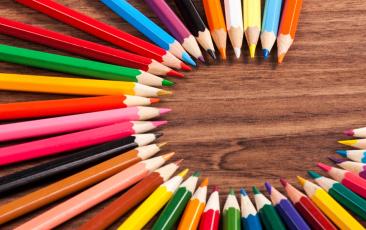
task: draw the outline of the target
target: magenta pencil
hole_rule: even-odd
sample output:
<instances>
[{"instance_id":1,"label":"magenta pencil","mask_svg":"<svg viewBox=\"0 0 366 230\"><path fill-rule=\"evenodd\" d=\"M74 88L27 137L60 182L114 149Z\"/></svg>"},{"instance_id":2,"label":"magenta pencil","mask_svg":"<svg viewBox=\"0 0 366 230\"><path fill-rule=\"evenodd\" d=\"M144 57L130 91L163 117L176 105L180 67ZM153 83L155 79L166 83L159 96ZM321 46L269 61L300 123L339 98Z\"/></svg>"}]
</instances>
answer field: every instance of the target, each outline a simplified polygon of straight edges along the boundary
<instances>
[{"instance_id":1,"label":"magenta pencil","mask_svg":"<svg viewBox=\"0 0 366 230\"><path fill-rule=\"evenodd\" d=\"M196 58L203 62L205 62L200 49L197 42L195 38L186 27L184 24L170 7L164 0L145 0L145 1L171 33L182 45L186 51Z\"/></svg>"},{"instance_id":2,"label":"magenta pencil","mask_svg":"<svg viewBox=\"0 0 366 230\"><path fill-rule=\"evenodd\" d=\"M68 134L48 138L0 148L0 165L5 165L18 162L50 155L82 148L103 143L122 138L135 134L146 132L166 123L166 121L156 121L152 122L144 121L127 121L129 122L118 123L111 125L96 128Z\"/></svg>"},{"instance_id":3,"label":"magenta pencil","mask_svg":"<svg viewBox=\"0 0 366 230\"><path fill-rule=\"evenodd\" d=\"M169 109L161 108L162 109L147 107L138 106L140 107L133 107L109 110L87 113L50 118L14 123L0 125L0 141L6 141L32 137L36 137L54 134L59 134L63 133L89 129L109 125L126 121L132 121L147 120L158 116L170 111Z\"/></svg>"}]
</instances>

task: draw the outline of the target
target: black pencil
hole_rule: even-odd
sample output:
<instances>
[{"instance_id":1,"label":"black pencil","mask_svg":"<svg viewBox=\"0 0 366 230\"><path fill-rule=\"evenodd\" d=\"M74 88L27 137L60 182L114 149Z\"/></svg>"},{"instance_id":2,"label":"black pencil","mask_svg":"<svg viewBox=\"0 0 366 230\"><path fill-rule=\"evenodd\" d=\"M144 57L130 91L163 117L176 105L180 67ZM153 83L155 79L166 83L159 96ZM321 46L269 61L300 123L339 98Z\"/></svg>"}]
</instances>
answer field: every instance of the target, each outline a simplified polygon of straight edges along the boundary
<instances>
[{"instance_id":1,"label":"black pencil","mask_svg":"<svg viewBox=\"0 0 366 230\"><path fill-rule=\"evenodd\" d=\"M175 3L182 17L185 24L190 31L196 38L196 39L203 48L209 53L212 58L216 59L215 51L210 32L204 22L192 0L175 0Z\"/></svg>"},{"instance_id":2,"label":"black pencil","mask_svg":"<svg viewBox=\"0 0 366 230\"><path fill-rule=\"evenodd\" d=\"M70 173L89 167L93 165L140 146L143 146L152 142L163 134L158 133L156 134L137 134L121 139L98 145L73 153L67 155L61 158L37 165L33 167L0 177L0 195L10 191L14 191L16 189L53 178L57 176L66 176Z\"/></svg>"}]
</instances>

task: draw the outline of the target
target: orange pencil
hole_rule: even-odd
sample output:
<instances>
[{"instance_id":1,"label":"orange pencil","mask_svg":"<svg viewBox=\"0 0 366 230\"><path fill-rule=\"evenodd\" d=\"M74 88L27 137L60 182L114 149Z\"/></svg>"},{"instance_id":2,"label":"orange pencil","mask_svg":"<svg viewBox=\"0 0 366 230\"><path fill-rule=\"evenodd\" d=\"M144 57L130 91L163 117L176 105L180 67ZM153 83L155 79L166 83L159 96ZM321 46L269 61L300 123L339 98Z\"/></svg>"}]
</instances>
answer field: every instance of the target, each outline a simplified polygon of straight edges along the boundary
<instances>
[{"instance_id":1,"label":"orange pencil","mask_svg":"<svg viewBox=\"0 0 366 230\"><path fill-rule=\"evenodd\" d=\"M299 18L302 5L302 0L287 0L289 1L285 1L285 4L283 9L281 21L277 39L278 55L278 63L282 63L285 56L293 42L297 28Z\"/></svg>"},{"instance_id":2,"label":"orange pencil","mask_svg":"<svg viewBox=\"0 0 366 230\"><path fill-rule=\"evenodd\" d=\"M201 216L204 210L206 203L207 192L208 178L205 178L190 200L185 210L182 218L177 229L180 230L193 230L197 229L199 222Z\"/></svg>"},{"instance_id":3,"label":"orange pencil","mask_svg":"<svg viewBox=\"0 0 366 230\"><path fill-rule=\"evenodd\" d=\"M226 28L225 21L221 5L220 0L203 0L203 4L208 23L212 37L222 57L222 59L226 60L226 50L227 32Z\"/></svg>"}]
</instances>

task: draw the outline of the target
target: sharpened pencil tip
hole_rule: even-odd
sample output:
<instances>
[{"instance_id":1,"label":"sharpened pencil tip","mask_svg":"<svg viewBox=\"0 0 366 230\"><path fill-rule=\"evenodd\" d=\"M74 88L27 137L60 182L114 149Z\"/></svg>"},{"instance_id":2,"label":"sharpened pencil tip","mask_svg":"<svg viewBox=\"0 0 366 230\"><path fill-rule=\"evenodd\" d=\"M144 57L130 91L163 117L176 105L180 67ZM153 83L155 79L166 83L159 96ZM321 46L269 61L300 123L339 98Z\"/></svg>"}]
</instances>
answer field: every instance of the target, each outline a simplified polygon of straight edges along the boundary
<instances>
[{"instance_id":1,"label":"sharpened pencil tip","mask_svg":"<svg viewBox=\"0 0 366 230\"><path fill-rule=\"evenodd\" d=\"M313 171L309 170L308 173L308 174L311 178L316 179L322 177L321 175Z\"/></svg>"},{"instance_id":2,"label":"sharpened pencil tip","mask_svg":"<svg viewBox=\"0 0 366 230\"><path fill-rule=\"evenodd\" d=\"M185 169L178 174L178 176L182 177L183 178L186 176L189 171L189 169L187 168Z\"/></svg>"},{"instance_id":3,"label":"sharpened pencil tip","mask_svg":"<svg viewBox=\"0 0 366 230\"><path fill-rule=\"evenodd\" d=\"M338 143L349 146L352 146L357 143L357 140L341 140L339 141L338 142Z\"/></svg>"},{"instance_id":4,"label":"sharpened pencil tip","mask_svg":"<svg viewBox=\"0 0 366 230\"><path fill-rule=\"evenodd\" d=\"M283 62L285 55L286 54L280 54L278 57L278 64L281 64Z\"/></svg>"},{"instance_id":5,"label":"sharpened pencil tip","mask_svg":"<svg viewBox=\"0 0 366 230\"><path fill-rule=\"evenodd\" d=\"M209 181L207 177L205 178L204 179L201 183L199 187L204 187L208 186Z\"/></svg>"},{"instance_id":6,"label":"sharpened pencil tip","mask_svg":"<svg viewBox=\"0 0 366 230\"><path fill-rule=\"evenodd\" d=\"M284 178L280 178L280 182L285 188L288 184L288 183Z\"/></svg>"},{"instance_id":7,"label":"sharpened pencil tip","mask_svg":"<svg viewBox=\"0 0 366 230\"><path fill-rule=\"evenodd\" d=\"M269 182L265 182L265 184L264 184L267 191L271 196L272 191L272 187L270 183Z\"/></svg>"},{"instance_id":8,"label":"sharpened pencil tip","mask_svg":"<svg viewBox=\"0 0 366 230\"><path fill-rule=\"evenodd\" d=\"M192 176L199 177L200 176L200 172L198 171L197 171L193 173Z\"/></svg>"},{"instance_id":9,"label":"sharpened pencil tip","mask_svg":"<svg viewBox=\"0 0 366 230\"><path fill-rule=\"evenodd\" d=\"M263 52L264 60L267 60L269 57L269 53L270 53L268 49L263 49L262 52Z\"/></svg>"},{"instance_id":10,"label":"sharpened pencil tip","mask_svg":"<svg viewBox=\"0 0 366 230\"><path fill-rule=\"evenodd\" d=\"M226 48L220 48L219 51L221 56L223 60L226 60L227 59L226 52Z\"/></svg>"},{"instance_id":11,"label":"sharpened pencil tip","mask_svg":"<svg viewBox=\"0 0 366 230\"><path fill-rule=\"evenodd\" d=\"M347 157L347 150L336 150L336 153L344 157Z\"/></svg>"},{"instance_id":12,"label":"sharpened pencil tip","mask_svg":"<svg viewBox=\"0 0 366 230\"><path fill-rule=\"evenodd\" d=\"M157 139L164 135L162 132L156 132L158 133L154 133L156 139Z\"/></svg>"},{"instance_id":13,"label":"sharpened pencil tip","mask_svg":"<svg viewBox=\"0 0 366 230\"><path fill-rule=\"evenodd\" d=\"M240 191L241 195L246 196L247 196L247 193L245 189L243 188L241 188Z\"/></svg>"},{"instance_id":14,"label":"sharpened pencil tip","mask_svg":"<svg viewBox=\"0 0 366 230\"><path fill-rule=\"evenodd\" d=\"M206 62L203 56L199 56L198 59L199 60L203 63L207 63Z\"/></svg>"},{"instance_id":15,"label":"sharpened pencil tip","mask_svg":"<svg viewBox=\"0 0 366 230\"><path fill-rule=\"evenodd\" d=\"M162 155L162 157L163 157L165 161L167 161L172 158L175 154L175 152L170 152L170 153Z\"/></svg>"},{"instance_id":16,"label":"sharpened pencil tip","mask_svg":"<svg viewBox=\"0 0 366 230\"><path fill-rule=\"evenodd\" d=\"M158 98L150 98L150 103L153 104L160 102L160 99Z\"/></svg>"},{"instance_id":17,"label":"sharpened pencil tip","mask_svg":"<svg viewBox=\"0 0 366 230\"><path fill-rule=\"evenodd\" d=\"M326 172L330 171L332 168L332 167L322 163L317 163L317 166L321 169Z\"/></svg>"},{"instance_id":18,"label":"sharpened pencil tip","mask_svg":"<svg viewBox=\"0 0 366 230\"><path fill-rule=\"evenodd\" d=\"M217 59L215 58L217 58L214 50L208 49L207 51L210 56L215 60Z\"/></svg>"},{"instance_id":19,"label":"sharpened pencil tip","mask_svg":"<svg viewBox=\"0 0 366 230\"><path fill-rule=\"evenodd\" d=\"M175 83L166 79L163 79L162 84L164 86L173 86Z\"/></svg>"},{"instance_id":20,"label":"sharpened pencil tip","mask_svg":"<svg viewBox=\"0 0 366 230\"><path fill-rule=\"evenodd\" d=\"M301 185L302 186L304 186L305 182L306 184L306 179L302 178L304 177L298 176L297 177L297 178L299 182Z\"/></svg>"},{"instance_id":21,"label":"sharpened pencil tip","mask_svg":"<svg viewBox=\"0 0 366 230\"><path fill-rule=\"evenodd\" d=\"M229 193L231 195L235 195L235 190L232 188L230 188Z\"/></svg>"},{"instance_id":22,"label":"sharpened pencil tip","mask_svg":"<svg viewBox=\"0 0 366 230\"><path fill-rule=\"evenodd\" d=\"M196 66L196 64L193 60L189 55L187 52L184 52L182 55L182 60L187 63L193 66Z\"/></svg>"},{"instance_id":23,"label":"sharpened pencil tip","mask_svg":"<svg viewBox=\"0 0 366 230\"><path fill-rule=\"evenodd\" d=\"M152 121L151 123L156 127L158 127L164 125L168 123L167 121Z\"/></svg>"},{"instance_id":24,"label":"sharpened pencil tip","mask_svg":"<svg viewBox=\"0 0 366 230\"><path fill-rule=\"evenodd\" d=\"M160 115L161 115L171 112L172 110L168 108L158 108L159 110Z\"/></svg>"},{"instance_id":25,"label":"sharpened pencil tip","mask_svg":"<svg viewBox=\"0 0 366 230\"><path fill-rule=\"evenodd\" d=\"M234 48L234 52L237 59L239 59L241 55L241 48L235 47Z\"/></svg>"},{"instance_id":26,"label":"sharpened pencil tip","mask_svg":"<svg viewBox=\"0 0 366 230\"><path fill-rule=\"evenodd\" d=\"M354 136L354 131L352 130L347 130L343 132L345 133L344 134L347 136Z\"/></svg>"},{"instance_id":27,"label":"sharpened pencil tip","mask_svg":"<svg viewBox=\"0 0 366 230\"><path fill-rule=\"evenodd\" d=\"M163 142L155 144L160 148L161 148L169 143L167 142Z\"/></svg>"},{"instance_id":28,"label":"sharpened pencil tip","mask_svg":"<svg viewBox=\"0 0 366 230\"><path fill-rule=\"evenodd\" d=\"M183 159L180 159L176 161L175 164L179 166L179 164L180 166L183 161Z\"/></svg>"},{"instance_id":29,"label":"sharpened pencil tip","mask_svg":"<svg viewBox=\"0 0 366 230\"><path fill-rule=\"evenodd\" d=\"M338 164L342 163L343 162L348 161L344 159L335 158L333 157L329 157L327 158L333 162L333 163Z\"/></svg>"},{"instance_id":30,"label":"sharpened pencil tip","mask_svg":"<svg viewBox=\"0 0 366 230\"><path fill-rule=\"evenodd\" d=\"M172 95L174 93L172 91L164 90L160 90L159 92L158 90L158 94L157 92L158 96L168 95Z\"/></svg>"},{"instance_id":31,"label":"sharpened pencil tip","mask_svg":"<svg viewBox=\"0 0 366 230\"><path fill-rule=\"evenodd\" d=\"M181 65L181 69L184 71L190 71L193 69L191 67L182 62Z\"/></svg>"},{"instance_id":32,"label":"sharpened pencil tip","mask_svg":"<svg viewBox=\"0 0 366 230\"><path fill-rule=\"evenodd\" d=\"M219 187L216 185L214 185L213 193L214 192L219 192Z\"/></svg>"},{"instance_id":33,"label":"sharpened pencil tip","mask_svg":"<svg viewBox=\"0 0 366 230\"><path fill-rule=\"evenodd\" d=\"M254 58L255 57L256 45L255 44L251 44L249 47L250 55L251 58Z\"/></svg>"},{"instance_id":34,"label":"sharpened pencil tip","mask_svg":"<svg viewBox=\"0 0 366 230\"><path fill-rule=\"evenodd\" d=\"M257 187L255 186L253 186L252 189L254 194L261 194L261 193Z\"/></svg>"},{"instance_id":35,"label":"sharpened pencil tip","mask_svg":"<svg viewBox=\"0 0 366 230\"><path fill-rule=\"evenodd\" d=\"M183 78L184 76L185 75L181 73L174 70L169 70L171 71L167 72L167 76L178 77Z\"/></svg>"}]
</instances>

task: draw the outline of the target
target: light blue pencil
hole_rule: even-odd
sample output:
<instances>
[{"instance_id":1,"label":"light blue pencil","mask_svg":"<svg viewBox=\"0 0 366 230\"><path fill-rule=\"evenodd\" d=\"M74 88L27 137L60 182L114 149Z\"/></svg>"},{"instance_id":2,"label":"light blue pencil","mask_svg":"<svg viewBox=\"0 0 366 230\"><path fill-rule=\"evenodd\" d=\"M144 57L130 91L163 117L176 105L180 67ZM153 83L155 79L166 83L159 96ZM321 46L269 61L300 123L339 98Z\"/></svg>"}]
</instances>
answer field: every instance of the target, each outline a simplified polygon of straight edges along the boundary
<instances>
[{"instance_id":1,"label":"light blue pencil","mask_svg":"<svg viewBox=\"0 0 366 230\"><path fill-rule=\"evenodd\" d=\"M191 65L195 66L196 64L179 42L164 30L134 7L125 0L99 0L103 3L119 16L125 20L149 39L162 48L170 52L177 57L187 63Z\"/></svg>"},{"instance_id":2,"label":"light blue pencil","mask_svg":"<svg viewBox=\"0 0 366 230\"><path fill-rule=\"evenodd\" d=\"M242 229L249 230L262 230L262 228L258 214L253 204L250 200L245 190L243 188L240 190L241 204L241 215Z\"/></svg>"},{"instance_id":3,"label":"light blue pencil","mask_svg":"<svg viewBox=\"0 0 366 230\"><path fill-rule=\"evenodd\" d=\"M279 24L281 13L282 0L266 0L265 5L263 16L262 24L261 37L261 42L263 51L263 55L265 59L267 59L272 48L276 40Z\"/></svg>"}]
</instances>

